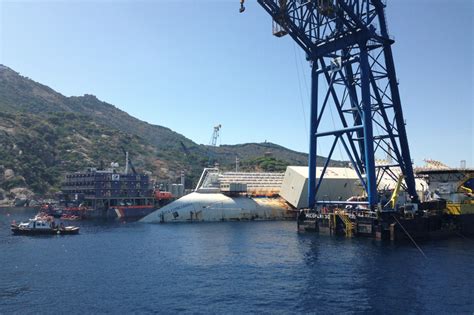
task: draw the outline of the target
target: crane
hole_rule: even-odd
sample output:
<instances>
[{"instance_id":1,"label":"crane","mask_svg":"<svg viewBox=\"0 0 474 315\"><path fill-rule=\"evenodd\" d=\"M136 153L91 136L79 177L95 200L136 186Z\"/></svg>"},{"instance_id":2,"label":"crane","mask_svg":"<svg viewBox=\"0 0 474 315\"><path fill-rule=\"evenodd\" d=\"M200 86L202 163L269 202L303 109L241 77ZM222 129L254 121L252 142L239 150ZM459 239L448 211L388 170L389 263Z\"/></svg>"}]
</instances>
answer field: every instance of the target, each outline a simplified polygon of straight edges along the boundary
<instances>
[{"instance_id":1,"label":"crane","mask_svg":"<svg viewBox=\"0 0 474 315\"><path fill-rule=\"evenodd\" d=\"M133 174L137 175L137 172L133 165L132 161L130 160L128 151L126 151L124 147L121 147L121 149L124 154L126 158L125 167L125 174L128 174L128 166L129 168L129 165L132 170Z\"/></svg>"},{"instance_id":2,"label":"crane","mask_svg":"<svg viewBox=\"0 0 474 315\"><path fill-rule=\"evenodd\" d=\"M337 143L342 146L367 194L367 204L373 209L379 202L377 191L377 179L386 172L395 176L390 170L391 167L399 167L405 179L406 188L412 202L419 202L416 192L413 169L411 160L391 46L395 41L388 35L384 1L380 0L256 0L273 19L273 34L278 37L288 35L303 49L311 66L311 93L308 204L311 209L320 203L316 200L318 190L324 179L324 175ZM332 137L332 144L321 177L316 179L317 142L323 137ZM329 107L335 108L337 122L339 126L331 130L320 131L321 122ZM393 164L380 166L375 165L375 154L389 155ZM245 11L244 0L240 0L240 12ZM328 85L326 89L321 88L323 82ZM341 204L340 200L333 203Z\"/></svg>"},{"instance_id":3,"label":"crane","mask_svg":"<svg viewBox=\"0 0 474 315\"><path fill-rule=\"evenodd\" d=\"M217 144L217 140L218 140L221 127L222 127L220 123L219 125L214 126L213 133L211 137L210 145L212 146L216 146Z\"/></svg>"},{"instance_id":4,"label":"crane","mask_svg":"<svg viewBox=\"0 0 474 315\"><path fill-rule=\"evenodd\" d=\"M219 137L220 133L220 130L222 126L223 125L219 124L213 127L213 133L211 137L210 143L209 143L211 147L216 147L217 145L217 141ZM213 166L213 152L210 147L209 149L208 147L208 166L211 167Z\"/></svg>"}]
</instances>

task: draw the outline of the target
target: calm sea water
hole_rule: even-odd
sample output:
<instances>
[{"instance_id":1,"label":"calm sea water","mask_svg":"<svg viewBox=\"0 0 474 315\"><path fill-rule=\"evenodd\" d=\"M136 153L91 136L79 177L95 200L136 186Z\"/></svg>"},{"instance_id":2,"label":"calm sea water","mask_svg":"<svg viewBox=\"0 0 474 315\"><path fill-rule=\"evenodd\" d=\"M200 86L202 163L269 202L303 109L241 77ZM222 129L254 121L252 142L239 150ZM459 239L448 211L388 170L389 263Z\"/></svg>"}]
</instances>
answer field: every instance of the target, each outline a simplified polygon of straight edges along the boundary
<instances>
[{"instance_id":1,"label":"calm sea water","mask_svg":"<svg viewBox=\"0 0 474 315\"><path fill-rule=\"evenodd\" d=\"M394 313L457 313L474 314L474 240L457 238L436 242L419 243L428 258L423 257L411 244L393 245L366 239L346 239L313 234L296 234L294 222L246 222L154 225L137 223L109 223L77 222L81 227L81 234L76 236L47 236L43 237L13 236L9 229L10 221L29 218L33 213L0 210L0 313L177 313Z\"/></svg>"}]
</instances>

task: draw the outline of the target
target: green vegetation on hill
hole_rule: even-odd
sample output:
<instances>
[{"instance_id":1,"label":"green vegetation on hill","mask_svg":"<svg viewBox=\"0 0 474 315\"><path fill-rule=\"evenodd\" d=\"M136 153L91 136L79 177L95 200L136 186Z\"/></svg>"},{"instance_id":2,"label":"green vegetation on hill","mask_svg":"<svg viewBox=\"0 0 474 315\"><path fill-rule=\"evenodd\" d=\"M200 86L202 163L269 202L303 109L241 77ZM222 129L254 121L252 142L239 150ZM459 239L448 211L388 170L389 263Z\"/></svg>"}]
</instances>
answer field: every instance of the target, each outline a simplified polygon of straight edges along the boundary
<instances>
[{"instance_id":1,"label":"green vegetation on hill","mask_svg":"<svg viewBox=\"0 0 474 315\"><path fill-rule=\"evenodd\" d=\"M285 172L286 168L289 164L288 162L271 157L263 156L264 157L253 158L255 159L246 160L242 162L242 170L247 171L247 170L251 171L276 172Z\"/></svg>"},{"instance_id":2,"label":"green vegetation on hill","mask_svg":"<svg viewBox=\"0 0 474 315\"><path fill-rule=\"evenodd\" d=\"M23 177L27 186L37 193L46 193L49 189L58 190L63 173L80 170L90 166L100 167L100 164L106 165L122 156L121 147L126 147L138 156L145 156L154 154L144 142L136 136L126 134L120 131L102 127L91 121L85 116L72 113L55 113L45 114L40 117L34 114L16 113L18 114L0 113L0 128L4 132L0 137L0 164L6 169L13 169L15 173ZM10 190L14 186L10 180L2 183L2 188ZM18 181L17 186L22 186Z\"/></svg>"},{"instance_id":3,"label":"green vegetation on hill","mask_svg":"<svg viewBox=\"0 0 474 315\"><path fill-rule=\"evenodd\" d=\"M107 167L112 162L118 162L123 166L124 157L121 146L130 152L130 156L136 168L140 171L150 171L158 181L177 182L182 170L186 175L187 188L193 187L202 172L203 167L209 166L209 155L212 162L217 162L223 170L234 169L236 156L242 161L242 168L247 170L284 171L286 165L307 165L307 155L270 143L251 143L239 145L224 145L217 147L199 145L187 138L165 127L148 124L133 117L112 105L101 101L91 94L78 97L66 97L43 85L20 75L7 67L0 65L0 171L10 169L14 171L15 176L6 178L0 174L0 187L7 190L17 187L27 187L40 194L57 191L66 172L73 172L89 167ZM325 158L320 158L319 163L325 162Z\"/></svg>"}]
</instances>

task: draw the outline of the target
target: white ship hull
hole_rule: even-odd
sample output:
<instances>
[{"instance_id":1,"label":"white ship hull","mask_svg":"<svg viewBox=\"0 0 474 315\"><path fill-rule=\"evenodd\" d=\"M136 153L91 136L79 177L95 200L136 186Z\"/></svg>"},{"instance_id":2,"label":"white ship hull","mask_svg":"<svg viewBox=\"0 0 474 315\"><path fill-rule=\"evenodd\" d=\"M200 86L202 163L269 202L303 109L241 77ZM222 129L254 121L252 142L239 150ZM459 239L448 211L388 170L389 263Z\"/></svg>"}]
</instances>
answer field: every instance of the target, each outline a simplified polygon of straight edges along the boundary
<instances>
[{"instance_id":1,"label":"white ship hull","mask_svg":"<svg viewBox=\"0 0 474 315\"><path fill-rule=\"evenodd\" d=\"M177 222L186 222L201 221L205 222L220 221L260 220L280 220L291 219L295 217L295 213L287 203L281 198L254 198L243 196L230 197L220 193L203 193L193 192L157 210L140 220L141 222L154 223Z\"/></svg>"}]
</instances>

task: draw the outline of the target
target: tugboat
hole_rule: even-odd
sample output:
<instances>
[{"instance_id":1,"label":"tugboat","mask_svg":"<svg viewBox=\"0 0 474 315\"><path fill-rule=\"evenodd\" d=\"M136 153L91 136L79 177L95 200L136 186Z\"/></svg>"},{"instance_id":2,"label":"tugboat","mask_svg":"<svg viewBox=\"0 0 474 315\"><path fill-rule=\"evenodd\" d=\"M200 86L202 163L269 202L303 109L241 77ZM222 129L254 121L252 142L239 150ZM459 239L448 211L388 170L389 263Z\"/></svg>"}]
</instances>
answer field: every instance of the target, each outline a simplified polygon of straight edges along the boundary
<instances>
[{"instance_id":1,"label":"tugboat","mask_svg":"<svg viewBox=\"0 0 474 315\"><path fill-rule=\"evenodd\" d=\"M65 226L61 223L62 224L58 225L53 221L49 221L39 217L35 217L27 222L23 222L19 224L11 223L11 231L16 235L54 235L79 234L79 227L73 226Z\"/></svg>"}]
</instances>

